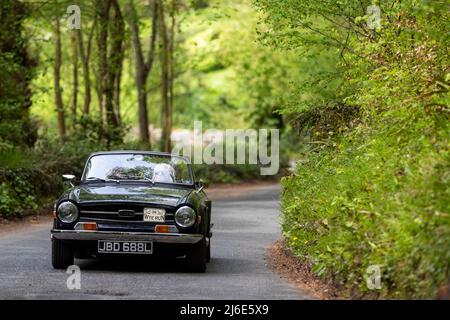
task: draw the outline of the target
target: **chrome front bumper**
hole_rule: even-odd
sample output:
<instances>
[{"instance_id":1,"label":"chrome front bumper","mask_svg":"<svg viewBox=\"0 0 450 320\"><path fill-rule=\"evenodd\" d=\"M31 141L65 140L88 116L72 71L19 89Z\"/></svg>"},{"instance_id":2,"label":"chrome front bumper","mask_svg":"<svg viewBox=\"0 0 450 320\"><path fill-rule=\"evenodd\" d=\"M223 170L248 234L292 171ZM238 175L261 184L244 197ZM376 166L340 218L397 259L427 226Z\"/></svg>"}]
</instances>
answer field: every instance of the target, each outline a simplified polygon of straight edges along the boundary
<instances>
[{"instance_id":1,"label":"chrome front bumper","mask_svg":"<svg viewBox=\"0 0 450 320\"><path fill-rule=\"evenodd\" d=\"M190 234L168 233L156 233L126 232L104 231L92 231L70 230L61 230L53 229L51 232L51 237L60 240L75 240L88 241L105 240L128 241L151 241L159 243L169 243L192 244L199 242L204 236L200 234Z\"/></svg>"}]
</instances>

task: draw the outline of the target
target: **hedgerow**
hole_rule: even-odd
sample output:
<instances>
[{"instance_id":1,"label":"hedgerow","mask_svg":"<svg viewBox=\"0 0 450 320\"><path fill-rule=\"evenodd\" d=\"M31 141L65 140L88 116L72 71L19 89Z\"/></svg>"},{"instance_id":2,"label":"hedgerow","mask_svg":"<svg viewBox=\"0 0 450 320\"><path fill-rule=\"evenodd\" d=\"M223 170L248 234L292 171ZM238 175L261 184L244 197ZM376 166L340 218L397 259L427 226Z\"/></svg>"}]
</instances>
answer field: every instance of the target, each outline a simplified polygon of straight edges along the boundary
<instances>
[{"instance_id":1,"label":"hedgerow","mask_svg":"<svg viewBox=\"0 0 450 320\"><path fill-rule=\"evenodd\" d=\"M304 58L300 67L304 74L290 89L290 96L278 112L289 116L302 134L298 138L307 144L298 155L299 161L295 173L283 180L282 211L282 229L288 245L299 258L310 266L317 275L332 279L346 289L349 295L360 297L374 292L381 298L434 298L437 288L449 282L450 246L450 93L450 76L448 23L449 15L445 1L367 1L357 2L349 0L338 1L322 0L317 1L289 0L281 2L257 0L260 9L265 12L269 30L261 38L271 46L297 51ZM381 290L368 289L366 279L368 266L379 266L381 273ZM365 10L370 5L376 5L380 14L379 26L372 28L368 24L372 18Z\"/></svg>"}]
</instances>

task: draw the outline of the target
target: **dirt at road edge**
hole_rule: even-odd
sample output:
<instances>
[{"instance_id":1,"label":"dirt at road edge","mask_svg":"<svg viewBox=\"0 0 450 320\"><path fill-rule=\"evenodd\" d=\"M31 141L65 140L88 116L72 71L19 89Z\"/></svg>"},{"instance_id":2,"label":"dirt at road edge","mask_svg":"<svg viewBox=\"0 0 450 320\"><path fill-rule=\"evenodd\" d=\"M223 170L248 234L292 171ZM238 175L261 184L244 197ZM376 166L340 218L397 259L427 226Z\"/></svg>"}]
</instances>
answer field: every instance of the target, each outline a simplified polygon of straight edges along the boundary
<instances>
[{"instance_id":1,"label":"dirt at road edge","mask_svg":"<svg viewBox=\"0 0 450 320\"><path fill-rule=\"evenodd\" d=\"M341 290L331 283L327 283L315 276L307 265L300 262L286 247L283 240L279 240L271 246L267 248L266 256L266 260L269 266L277 272L281 277L312 298L322 300L330 300L345 299L342 294Z\"/></svg>"}]
</instances>

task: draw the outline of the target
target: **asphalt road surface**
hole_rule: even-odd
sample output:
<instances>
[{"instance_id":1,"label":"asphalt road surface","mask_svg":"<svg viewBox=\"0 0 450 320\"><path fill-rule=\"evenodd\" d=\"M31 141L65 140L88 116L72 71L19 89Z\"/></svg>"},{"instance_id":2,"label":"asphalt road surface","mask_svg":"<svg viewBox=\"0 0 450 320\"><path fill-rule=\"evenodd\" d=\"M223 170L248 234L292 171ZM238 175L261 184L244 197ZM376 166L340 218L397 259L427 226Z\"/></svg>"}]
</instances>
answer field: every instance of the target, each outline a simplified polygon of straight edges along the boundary
<instances>
[{"instance_id":1,"label":"asphalt road surface","mask_svg":"<svg viewBox=\"0 0 450 320\"><path fill-rule=\"evenodd\" d=\"M264 259L267 247L280 237L279 228L279 186L269 185L256 190L243 192L239 195L220 200L213 201L213 218L212 259L205 274L187 273L181 260L156 261L148 260L74 260L81 270L81 289L69 290L66 283L69 276L64 270L54 270L51 265L50 252L50 223L43 223L18 230L0 233L0 299L306 299L307 297L282 279L267 266Z\"/></svg>"}]
</instances>

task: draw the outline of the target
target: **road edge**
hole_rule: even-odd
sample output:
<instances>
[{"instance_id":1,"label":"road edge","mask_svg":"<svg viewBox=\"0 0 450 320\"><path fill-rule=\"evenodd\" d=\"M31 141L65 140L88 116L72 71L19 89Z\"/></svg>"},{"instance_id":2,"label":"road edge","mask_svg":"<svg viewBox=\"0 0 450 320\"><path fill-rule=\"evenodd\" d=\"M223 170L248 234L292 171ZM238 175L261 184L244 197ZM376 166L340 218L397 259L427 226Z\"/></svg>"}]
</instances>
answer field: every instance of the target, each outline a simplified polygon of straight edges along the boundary
<instances>
[{"instance_id":1,"label":"road edge","mask_svg":"<svg viewBox=\"0 0 450 320\"><path fill-rule=\"evenodd\" d=\"M294 256L291 251L287 248L283 239L280 239L270 246L266 248L266 260L270 268L278 274L281 278L285 280L312 299L323 300L341 300L346 299L343 294L343 290L339 288L334 284L321 279L314 275L309 267L306 263L302 263L299 259Z\"/></svg>"}]
</instances>

